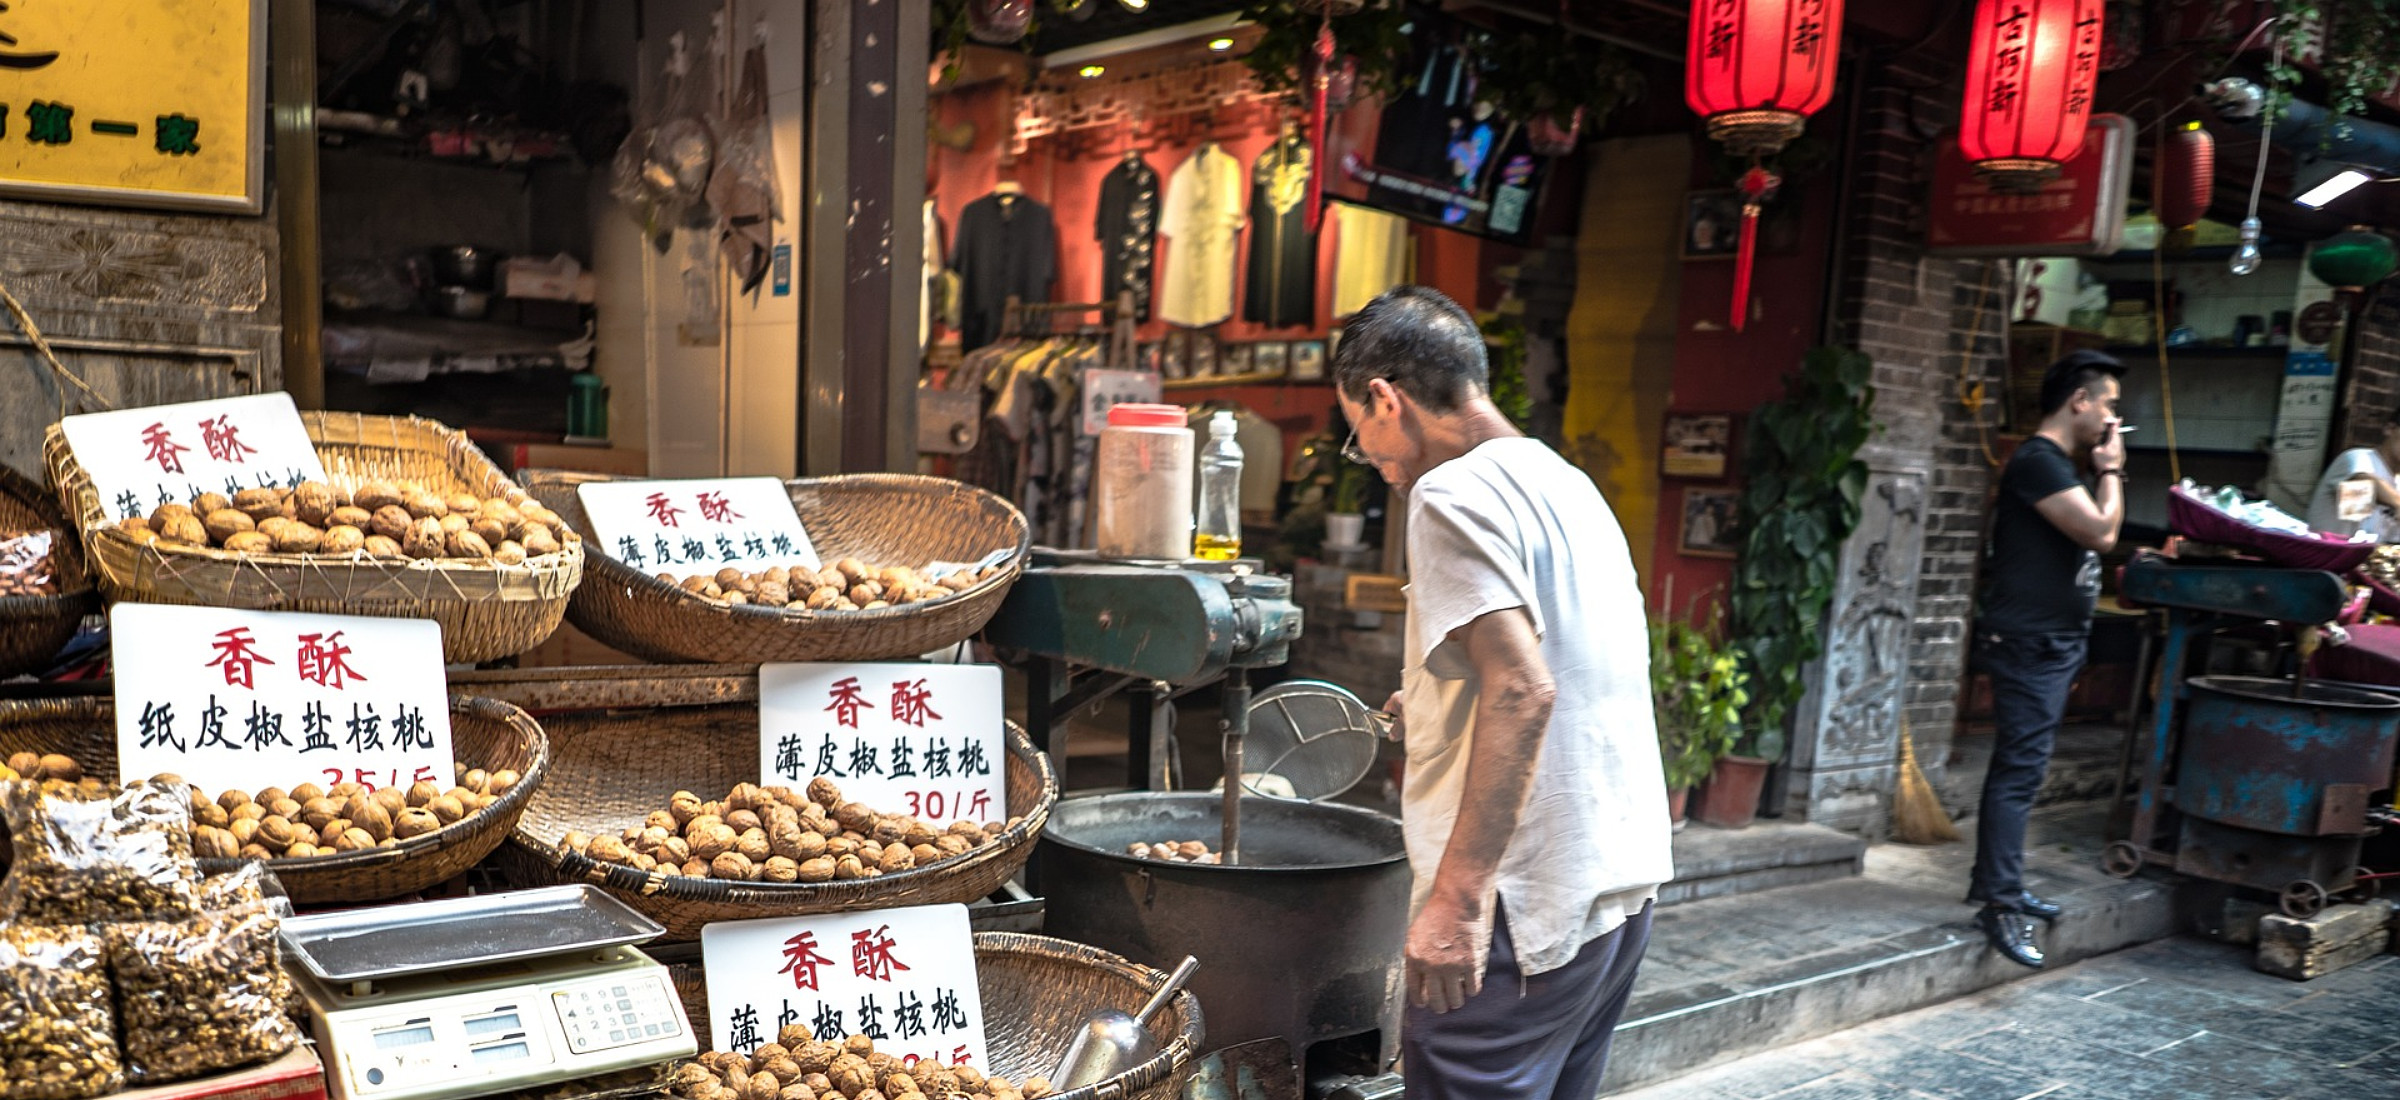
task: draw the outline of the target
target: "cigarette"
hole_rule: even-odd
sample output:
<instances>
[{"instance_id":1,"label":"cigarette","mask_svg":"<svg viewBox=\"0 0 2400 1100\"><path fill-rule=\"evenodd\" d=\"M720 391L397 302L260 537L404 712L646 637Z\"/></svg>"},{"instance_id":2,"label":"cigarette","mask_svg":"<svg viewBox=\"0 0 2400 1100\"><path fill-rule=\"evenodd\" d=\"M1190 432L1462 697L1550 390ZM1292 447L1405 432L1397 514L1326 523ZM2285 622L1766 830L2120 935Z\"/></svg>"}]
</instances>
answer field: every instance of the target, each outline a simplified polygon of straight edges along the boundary
<instances>
[{"instance_id":1,"label":"cigarette","mask_svg":"<svg viewBox=\"0 0 2400 1100\"><path fill-rule=\"evenodd\" d=\"M2131 434L2139 430L2136 426L2119 426L2116 430L2119 435Z\"/></svg>"}]
</instances>

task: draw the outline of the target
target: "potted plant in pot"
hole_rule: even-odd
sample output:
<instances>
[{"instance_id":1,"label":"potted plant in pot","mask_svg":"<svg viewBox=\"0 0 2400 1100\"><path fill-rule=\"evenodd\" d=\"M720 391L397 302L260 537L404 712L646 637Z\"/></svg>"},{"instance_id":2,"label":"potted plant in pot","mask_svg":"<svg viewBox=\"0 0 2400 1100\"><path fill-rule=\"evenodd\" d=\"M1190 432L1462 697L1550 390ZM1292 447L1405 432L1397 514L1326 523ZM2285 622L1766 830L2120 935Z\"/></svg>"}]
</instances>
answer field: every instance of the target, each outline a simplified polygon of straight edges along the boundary
<instances>
[{"instance_id":1,"label":"potted plant in pot","mask_svg":"<svg viewBox=\"0 0 2400 1100\"><path fill-rule=\"evenodd\" d=\"M1337 464L1334 472L1325 521L1324 545L1328 550L1357 548L1363 544L1364 523L1363 508L1369 485L1370 470L1365 466L1345 461Z\"/></svg>"},{"instance_id":2,"label":"potted plant in pot","mask_svg":"<svg viewBox=\"0 0 2400 1100\"><path fill-rule=\"evenodd\" d=\"M1719 759L1731 751L1741 732L1743 711L1748 702L1747 677L1736 648L1721 639L1714 620L1705 628L1676 620L1653 620L1650 626L1650 675L1659 742L1671 817L1679 831L1684 823L1686 800L1690 789L1710 777Z\"/></svg>"}]
</instances>

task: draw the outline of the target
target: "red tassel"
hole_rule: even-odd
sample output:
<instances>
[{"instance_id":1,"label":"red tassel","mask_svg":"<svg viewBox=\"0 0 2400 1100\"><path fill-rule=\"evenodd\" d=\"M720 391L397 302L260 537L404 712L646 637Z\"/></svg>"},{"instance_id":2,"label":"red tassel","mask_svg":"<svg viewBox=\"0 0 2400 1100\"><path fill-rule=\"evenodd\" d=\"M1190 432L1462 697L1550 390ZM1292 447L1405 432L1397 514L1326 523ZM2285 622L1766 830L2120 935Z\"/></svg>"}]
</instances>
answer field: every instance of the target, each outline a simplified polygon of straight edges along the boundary
<instances>
[{"instance_id":1,"label":"red tassel","mask_svg":"<svg viewBox=\"0 0 2400 1100\"><path fill-rule=\"evenodd\" d=\"M1753 163L1737 183L1744 201L1736 258L1730 323L1733 330L1740 333L1746 326L1751 278L1755 252L1756 224L1764 203L1780 185L1780 177Z\"/></svg>"},{"instance_id":2,"label":"red tassel","mask_svg":"<svg viewBox=\"0 0 2400 1100\"><path fill-rule=\"evenodd\" d=\"M1305 202L1304 225L1309 232L1316 232L1320 225L1326 153L1326 134L1328 119L1328 93L1335 54L1335 41L1330 26L1330 4L1325 19L1322 23L1314 47L1314 76L1311 82L1311 102L1307 139L1311 154L1311 170Z\"/></svg>"},{"instance_id":3,"label":"red tassel","mask_svg":"<svg viewBox=\"0 0 2400 1100\"><path fill-rule=\"evenodd\" d=\"M1755 249L1756 223L1761 208L1756 202L1744 203L1736 257L1732 301L1731 326L1736 333L1742 331L1746 325L1751 277Z\"/></svg>"}]
</instances>

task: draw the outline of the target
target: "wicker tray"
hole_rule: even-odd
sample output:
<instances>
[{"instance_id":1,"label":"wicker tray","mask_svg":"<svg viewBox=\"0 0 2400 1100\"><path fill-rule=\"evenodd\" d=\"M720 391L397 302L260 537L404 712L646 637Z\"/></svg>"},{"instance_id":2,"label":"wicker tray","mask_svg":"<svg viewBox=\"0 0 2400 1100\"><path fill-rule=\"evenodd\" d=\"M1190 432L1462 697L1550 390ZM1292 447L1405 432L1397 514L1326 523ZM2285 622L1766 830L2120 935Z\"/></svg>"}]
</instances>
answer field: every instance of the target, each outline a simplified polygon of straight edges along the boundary
<instances>
[{"instance_id":1,"label":"wicker tray","mask_svg":"<svg viewBox=\"0 0 2400 1100\"><path fill-rule=\"evenodd\" d=\"M604 644L644 659L663 662L761 663L834 660L865 661L917 656L956 644L978 632L997 610L1022 567L1031 544L1028 525L1017 508L994 494L950 480L916 475L861 474L789 481L788 490L820 557L827 562L853 556L876 566L919 565L932 560L971 561L1002 548L1014 550L997 577L935 603L848 612L724 605L682 590L617 560L595 544L586 561L593 580L579 589L567 613L576 626ZM533 495L579 530L591 530L576 489L587 482L614 480L608 475L529 470L522 476Z\"/></svg>"},{"instance_id":2,"label":"wicker tray","mask_svg":"<svg viewBox=\"0 0 2400 1100\"><path fill-rule=\"evenodd\" d=\"M44 669L74 635L84 617L97 607L97 594L84 563L82 549L73 528L44 489L8 466L0 466L0 535L46 530L55 532L52 545L53 575L60 591L55 595L0 597L0 679Z\"/></svg>"},{"instance_id":3,"label":"wicker tray","mask_svg":"<svg viewBox=\"0 0 2400 1100\"><path fill-rule=\"evenodd\" d=\"M112 529L103 503L55 423L45 435L45 458L66 510L78 524L108 599L437 620L441 627L446 662L467 664L513 656L537 646L556 629L582 573L584 556L579 543L517 565L455 560L383 560L357 556L245 554L200 547L145 544ZM368 480L412 480L438 493L469 492L488 497L504 495L513 485L463 434L428 420L306 411L300 415L331 481L348 490Z\"/></svg>"},{"instance_id":4,"label":"wicker tray","mask_svg":"<svg viewBox=\"0 0 2400 1100\"><path fill-rule=\"evenodd\" d=\"M496 700L454 696L451 703L453 752L459 759L490 770L508 768L520 772L520 781L483 810L450 827L399 842L396 846L294 859L274 859L267 864L294 902L304 904L353 903L383 900L414 893L457 876L497 848L550 773L548 740L541 727L520 708ZM0 702L0 756L21 751L64 753L75 758L90 775L112 782L119 780L113 702L96 696L65 699ZM238 866L239 860L200 859L202 870L213 874Z\"/></svg>"},{"instance_id":5,"label":"wicker tray","mask_svg":"<svg viewBox=\"0 0 2400 1100\"><path fill-rule=\"evenodd\" d=\"M1105 1008L1134 1014L1165 983L1168 975L1094 947L1049 937L981 931L974 936L980 999L990 1065L986 1069L1017 1080L1050 1073L1090 1013ZM1205 1041L1204 1010L1189 988L1180 991L1146 1025L1161 1049L1153 1058L1114 1078L1080 1089L1051 1095L1051 1100L1172 1100L1180 1071ZM703 970L698 964L676 964L668 967L703 1051L712 1049Z\"/></svg>"},{"instance_id":6,"label":"wicker tray","mask_svg":"<svg viewBox=\"0 0 2400 1100\"><path fill-rule=\"evenodd\" d=\"M1049 759L1013 724L1007 733L1006 815L1022 819L989 844L940 863L869 879L783 884L698 878L593 861L558 846L568 831L614 834L666 805L668 796L679 788L719 795L737 783L757 780L758 711L755 703L547 715L554 756L548 780L534 796L494 862L513 885L526 887L581 882L597 884L666 927L672 939L697 939L703 926L714 921L876 909L906 905L973 901L988 895L1017 872L1029 857L1059 791Z\"/></svg>"}]
</instances>

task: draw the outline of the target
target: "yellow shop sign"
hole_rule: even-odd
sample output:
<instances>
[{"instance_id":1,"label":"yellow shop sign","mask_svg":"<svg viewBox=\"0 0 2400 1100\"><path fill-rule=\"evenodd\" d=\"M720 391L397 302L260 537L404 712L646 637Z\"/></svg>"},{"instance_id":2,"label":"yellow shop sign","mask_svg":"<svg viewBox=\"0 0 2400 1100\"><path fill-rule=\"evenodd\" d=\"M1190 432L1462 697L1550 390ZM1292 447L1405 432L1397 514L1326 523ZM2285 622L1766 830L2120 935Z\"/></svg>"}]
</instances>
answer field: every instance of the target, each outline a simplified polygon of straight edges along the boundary
<instances>
[{"instance_id":1,"label":"yellow shop sign","mask_svg":"<svg viewBox=\"0 0 2400 1100\"><path fill-rule=\"evenodd\" d=\"M256 213L261 209L266 65L265 0L0 0L0 195L50 200Z\"/></svg>"}]
</instances>

